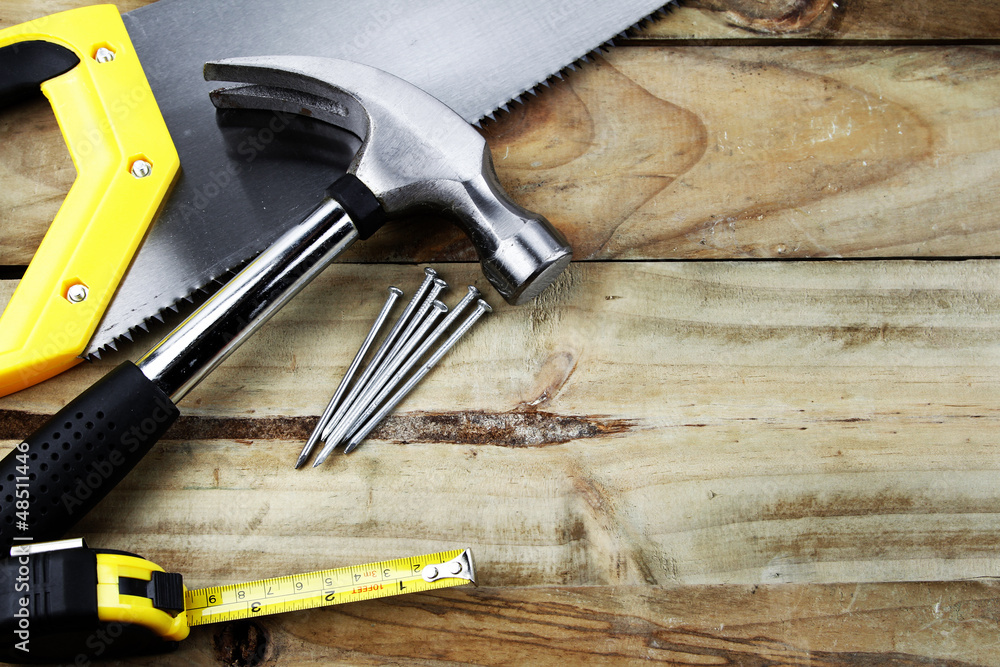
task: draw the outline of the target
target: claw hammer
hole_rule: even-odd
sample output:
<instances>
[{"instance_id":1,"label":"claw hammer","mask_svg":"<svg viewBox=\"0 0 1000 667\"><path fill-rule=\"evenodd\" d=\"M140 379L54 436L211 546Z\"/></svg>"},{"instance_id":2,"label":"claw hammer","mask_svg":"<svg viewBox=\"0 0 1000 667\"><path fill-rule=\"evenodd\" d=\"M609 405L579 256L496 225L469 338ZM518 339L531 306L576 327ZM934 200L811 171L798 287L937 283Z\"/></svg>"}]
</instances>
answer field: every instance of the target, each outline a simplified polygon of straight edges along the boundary
<instances>
[{"instance_id":1,"label":"claw hammer","mask_svg":"<svg viewBox=\"0 0 1000 667\"><path fill-rule=\"evenodd\" d=\"M486 277L509 303L520 304L532 299L554 281L571 261L571 250L564 238L547 220L512 203L498 183L486 141L456 113L423 91L383 71L351 62L311 57L275 56L223 60L205 64L205 79L239 83L213 92L212 101L219 108L265 109L309 115L350 131L363 141L346 175L330 186L327 197L304 219L286 233L136 363L126 361L52 417L44 426L0 461L0 476L26 488L32 503L21 516L13 503L0 509L0 547L4 552L13 544L59 538L114 487L166 431L179 414L175 404L355 240L368 238L389 218L428 205L452 216L475 245Z\"/></svg>"}]
</instances>

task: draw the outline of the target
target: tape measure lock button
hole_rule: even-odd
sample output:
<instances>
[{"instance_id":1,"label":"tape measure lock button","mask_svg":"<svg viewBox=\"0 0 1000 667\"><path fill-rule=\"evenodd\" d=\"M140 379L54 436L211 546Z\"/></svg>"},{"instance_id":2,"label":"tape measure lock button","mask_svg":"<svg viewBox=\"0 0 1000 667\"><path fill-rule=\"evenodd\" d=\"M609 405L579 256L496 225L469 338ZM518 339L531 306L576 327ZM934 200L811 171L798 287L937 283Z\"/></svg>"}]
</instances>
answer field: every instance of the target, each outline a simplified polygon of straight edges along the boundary
<instances>
[{"instance_id":1,"label":"tape measure lock button","mask_svg":"<svg viewBox=\"0 0 1000 667\"><path fill-rule=\"evenodd\" d=\"M326 570L186 591L181 574L166 572L159 566L139 556L125 552L90 549L82 538L11 547L10 557L0 560L0 583L0 604L0 660L17 663L71 661L77 656L94 659L162 653L173 649L195 626L444 588L475 581L471 551L460 549Z\"/></svg>"},{"instance_id":2,"label":"tape measure lock button","mask_svg":"<svg viewBox=\"0 0 1000 667\"><path fill-rule=\"evenodd\" d=\"M184 611L184 590L182 574L152 571L150 580L137 579L126 577L121 577L118 582L119 594L150 599L151 607L175 616Z\"/></svg>"},{"instance_id":3,"label":"tape measure lock button","mask_svg":"<svg viewBox=\"0 0 1000 667\"><path fill-rule=\"evenodd\" d=\"M181 575L164 572L161 567L132 554L91 550L81 538L13 547L10 558L0 560L0 581L13 582L8 586L0 586L0 635L9 638L0 642L0 660L18 663L54 662L77 655L107 657L160 653L172 650L189 632L183 607L184 590Z\"/></svg>"}]
</instances>

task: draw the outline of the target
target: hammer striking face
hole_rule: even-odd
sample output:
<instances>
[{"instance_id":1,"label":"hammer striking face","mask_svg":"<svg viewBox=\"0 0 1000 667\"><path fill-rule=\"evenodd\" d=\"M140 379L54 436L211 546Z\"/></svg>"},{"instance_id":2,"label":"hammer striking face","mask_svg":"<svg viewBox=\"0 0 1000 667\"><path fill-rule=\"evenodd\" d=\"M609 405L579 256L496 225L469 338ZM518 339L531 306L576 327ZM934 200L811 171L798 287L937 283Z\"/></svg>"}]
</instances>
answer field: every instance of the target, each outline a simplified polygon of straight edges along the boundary
<instances>
[{"instance_id":1,"label":"hammer striking face","mask_svg":"<svg viewBox=\"0 0 1000 667\"><path fill-rule=\"evenodd\" d=\"M430 206L451 215L474 243L486 277L510 304L524 304L551 284L571 261L571 250L563 236L547 220L514 204L498 183L487 144L475 129L447 106L416 87L381 70L346 61L312 57L276 56L229 59L205 64L205 79L241 83L212 92L212 101L218 108L261 109L308 115L350 131L363 141L346 175L328 191L349 214L363 240L377 230L384 218L402 214L418 206Z\"/></svg>"}]
</instances>

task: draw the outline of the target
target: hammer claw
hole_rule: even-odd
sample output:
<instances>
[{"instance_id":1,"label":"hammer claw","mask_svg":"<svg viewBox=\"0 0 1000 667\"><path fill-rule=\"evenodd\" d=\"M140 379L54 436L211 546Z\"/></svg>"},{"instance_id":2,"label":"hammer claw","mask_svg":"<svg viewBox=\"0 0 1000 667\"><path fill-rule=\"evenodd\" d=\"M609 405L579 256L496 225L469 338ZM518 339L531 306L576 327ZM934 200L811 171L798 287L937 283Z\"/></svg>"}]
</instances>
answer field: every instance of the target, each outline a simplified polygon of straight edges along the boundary
<instances>
[{"instance_id":1,"label":"hammer claw","mask_svg":"<svg viewBox=\"0 0 1000 667\"><path fill-rule=\"evenodd\" d=\"M243 83L212 92L212 101L220 108L265 109L310 116L350 131L363 141L348 171L365 186L386 216L398 216L429 205L452 215L474 244L487 277L510 304L525 303L554 281L571 260L571 251L565 239L543 216L525 210L512 201L499 185L486 141L472 126L441 102L416 87L384 71L348 61L294 56L235 58L205 64L205 79Z\"/></svg>"}]
</instances>

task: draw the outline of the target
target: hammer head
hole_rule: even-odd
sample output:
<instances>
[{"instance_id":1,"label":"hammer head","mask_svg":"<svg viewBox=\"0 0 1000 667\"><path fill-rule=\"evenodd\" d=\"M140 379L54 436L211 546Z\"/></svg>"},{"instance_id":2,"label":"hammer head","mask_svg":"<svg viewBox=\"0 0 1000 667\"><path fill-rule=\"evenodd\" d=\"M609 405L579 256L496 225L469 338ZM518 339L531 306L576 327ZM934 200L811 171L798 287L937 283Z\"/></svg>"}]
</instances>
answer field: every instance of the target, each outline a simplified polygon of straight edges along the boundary
<instances>
[{"instance_id":1,"label":"hammer head","mask_svg":"<svg viewBox=\"0 0 1000 667\"><path fill-rule=\"evenodd\" d=\"M452 215L470 238L479 255L485 275L507 301L518 305L531 299L552 283L571 261L571 250L563 236L544 217L527 211L511 201L498 183L488 146L479 133L446 105L409 83L380 70L352 62L315 57L273 56L229 59L205 64L205 79L243 83L212 92L213 103L219 108L264 109L307 115L345 129L359 137L363 142L349 169L372 193L385 213L390 216L429 205Z\"/></svg>"}]
</instances>

